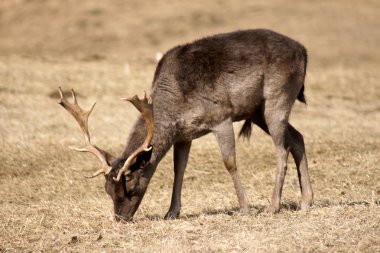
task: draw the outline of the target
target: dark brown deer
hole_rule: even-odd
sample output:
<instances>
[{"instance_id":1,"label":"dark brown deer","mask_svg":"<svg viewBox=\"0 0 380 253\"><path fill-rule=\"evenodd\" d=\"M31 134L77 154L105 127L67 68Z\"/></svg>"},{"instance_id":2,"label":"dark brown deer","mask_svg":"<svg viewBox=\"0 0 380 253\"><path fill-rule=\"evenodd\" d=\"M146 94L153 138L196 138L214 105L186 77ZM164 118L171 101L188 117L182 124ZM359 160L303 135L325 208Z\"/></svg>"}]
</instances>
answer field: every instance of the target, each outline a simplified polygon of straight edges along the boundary
<instances>
[{"instance_id":1,"label":"dark brown deer","mask_svg":"<svg viewBox=\"0 0 380 253\"><path fill-rule=\"evenodd\" d=\"M88 111L83 110L78 106L73 90L74 104L69 103L60 90L61 98L60 104L72 114L84 132L86 147L75 150L91 152L99 158L103 167L92 176L104 174L106 181L105 188L113 201L116 220L130 220L140 204L158 164L172 145L174 152L174 170L175 174L171 204L165 219L177 218L180 212L182 183L192 140L212 132L217 139L225 166L232 178L242 213L249 213L249 207L236 167L234 132L233 121L246 120L239 134L250 138L252 124L255 124L271 136L275 145L278 165L271 205L271 210L274 214L279 211L281 194L287 167L287 158L290 151L296 163L302 196L300 207L305 210L312 204L313 194L308 172L308 168L303 137L288 121L291 109L296 99L305 103L304 92L304 84L307 62L307 54L305 48L297 42L285 36L268 30L259 29L240 31L208 37L169 50L158 63L154 77L151 96L140 99L136 96L128 100L143 114L133 126L123 153L117 158L91 144L87 123L88 117L94 106Z\"/></svg>"}]
</instances>

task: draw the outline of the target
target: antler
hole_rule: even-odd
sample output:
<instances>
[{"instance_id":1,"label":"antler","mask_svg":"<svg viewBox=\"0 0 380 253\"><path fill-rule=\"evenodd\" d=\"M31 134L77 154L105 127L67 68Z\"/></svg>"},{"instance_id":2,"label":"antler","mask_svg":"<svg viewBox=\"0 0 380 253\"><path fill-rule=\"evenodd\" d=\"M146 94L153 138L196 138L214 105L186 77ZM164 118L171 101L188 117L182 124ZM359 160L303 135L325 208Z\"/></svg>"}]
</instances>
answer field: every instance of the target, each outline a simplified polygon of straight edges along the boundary
<instances>
[{"instance_id":1,"label":"antler","mask_svg":"<svg viewBox=\"0 0 380 253\"><path fill-rule=\"evenodd\" d=\"M102 164L102 168L97 171L91 176L86 176L87 178L91 178L99 175L103 173L107 174L111 171L112 167L107 163L107 157L113 157L105 151L104 151L92 144L91 145L90 137L88 129L88 118L94 107L96 103L96 101L87 112L79 107L75 93L73 89L71 90L74 103L69 103L65 96L64 96L62 92L61 87L59 87L60 99L59 104L63 106L74 118L78 123L81 128L84 135L85 143L85 147L82 148L68 147L74 150L81 152L89 152L95 155L99 159Z\"/></svg>"},{"instance_id":2,"label":"antler","mask_svg":"<svg viewBox=\"0 0 380 253\"><path fill-rule=\"evenodd\" d=\"M116 178L113 179L116 181L120 181L121 176L128 170L131 165L133 161L140 153L149 151L153 148L149 145L153 137L154 128L153 127L153 107L152 103L151 98L147 99L146 93L144 91L144 99L139 99L137 95L136 95L131 98L123 98L122 100L128 101L132 103L141 113L146 123L147 127L147 135L142 145L129 156L121 169L120 169Z\"/></svg>"}]
</instances>

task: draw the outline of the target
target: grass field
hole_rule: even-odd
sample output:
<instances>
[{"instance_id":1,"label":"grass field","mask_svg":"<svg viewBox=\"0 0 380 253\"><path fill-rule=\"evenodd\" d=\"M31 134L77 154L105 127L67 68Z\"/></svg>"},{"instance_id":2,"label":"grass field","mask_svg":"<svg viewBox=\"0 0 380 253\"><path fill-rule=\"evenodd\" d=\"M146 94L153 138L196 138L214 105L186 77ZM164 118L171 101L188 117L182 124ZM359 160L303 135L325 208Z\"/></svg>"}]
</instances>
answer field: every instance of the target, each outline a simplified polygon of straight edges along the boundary
<instances>
[{"instance_id":1,"label":"grass field","mask_svg":"<svg viewBox=\"0 0 380 253\"><path fill-rule=\"evenodd\" d=\"M1 0L0 6L0 252L299 252L380 252L380 36L379 1L274 1L160 1L150 1ZM167 221L161 219L169 207L173 177L171 152L161 161L133 222L122 225L114 221L112 201L104 191L104 178L86 179L82 177L95 171L100 164L89 155L75 153L66 146L81 146L82 136L75 122L58 104L57 86L78 91L81 104L88 108L96 99L97 105L90 120L90 130L95 143L114 154L120 154L137 111L119 98L149 90L155 68L155 55L158 50L163 52L176 45L210 34L257 27L269 28L295 38L308 48L310 62L306 82L307 107L296 102L290 122L304 134L315 197L314 206L308 211L296 210L300 195L294 162L290 160L284 187L281 212L273 216L268 210L276 168L273 145L270 138L256 127L250 141L237 140L238 168L250 202L250 215L239 216L237 200L230 176L224 168L215 139L210 134L194 141L184 182L182 209L179 220ZM236 133L242 123L236 123Z\"/></svg>"}]
</instances>

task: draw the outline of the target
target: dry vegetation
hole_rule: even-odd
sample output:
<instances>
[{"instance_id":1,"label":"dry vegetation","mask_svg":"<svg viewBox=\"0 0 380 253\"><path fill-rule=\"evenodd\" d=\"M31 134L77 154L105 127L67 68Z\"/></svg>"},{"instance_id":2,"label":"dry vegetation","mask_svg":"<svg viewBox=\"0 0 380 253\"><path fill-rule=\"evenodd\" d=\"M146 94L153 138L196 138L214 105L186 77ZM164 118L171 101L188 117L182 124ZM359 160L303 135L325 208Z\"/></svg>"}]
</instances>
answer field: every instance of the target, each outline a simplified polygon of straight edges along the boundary
<instances>
[{"instance_id":1,"label":"dry vegetation","mask_svg":"<svg viewBox=\"0 0 380 253\"><path fill-rule=\"evenodd\" d=\"M223 1L152 1L0 0L0 219L0 252L46 251L97 252L345 252L380 252L380 180L379 176L380 152L380 34L379 1L292 1ZM114 221L111 199L105 194L102 177L86 180L83 175L92 173L99 165L95 159L69 150L66 146L79 144L82 140L79 129L72 119L57 103L57 86L77 89L82 105L89 106L94 100L98 102L89 124L96 144L119 154L131 125L137 114L131 105L119 101L119 97L139 93L149 88L155 68L155 51L164 51L173 46L208 34L253 27L266 27L289 35L302 42L309 50L310 62L306 85L309 106L295 105L291 121L304 135L307 145L311 176L315 194L315 204L310 211L295 211L300 194L294 164L291 160L284 190L282 211L277 215L270 215L267 210L274 182L275 161L271 139L256 128L249 142L237 141L238 164L251 206L250 216L241 216L236 213L237 202L231 180L224 168L213 136L206 136L194 142L184 184L182 213L180 219L172 221L161 220L169 205L173 177L171 152L160 164L133 223L119 224Z\"/></svg>"}]
</instances>

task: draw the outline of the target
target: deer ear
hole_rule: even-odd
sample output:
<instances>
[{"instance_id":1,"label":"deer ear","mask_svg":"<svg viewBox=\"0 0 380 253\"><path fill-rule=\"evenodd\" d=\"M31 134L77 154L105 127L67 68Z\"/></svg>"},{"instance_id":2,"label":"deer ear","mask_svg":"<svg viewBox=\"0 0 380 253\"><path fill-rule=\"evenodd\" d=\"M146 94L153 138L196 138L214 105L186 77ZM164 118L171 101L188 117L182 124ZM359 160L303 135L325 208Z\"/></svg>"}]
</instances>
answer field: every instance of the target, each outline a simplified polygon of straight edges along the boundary
<instances>
[{"instance_id":1,"label":"deer ear","mask_svg":"<svg viewBox=\"0 0 380 253\"><path fill-rule=\"evenodd\" d=\"M132 164L130 168L131 172L132 171L142 168L145 168L145 165L150 161L152 154L153 148L154 147L150 146L148 148L139 154L136 158L135 163Z\"/></svg>"}]
</instances>

